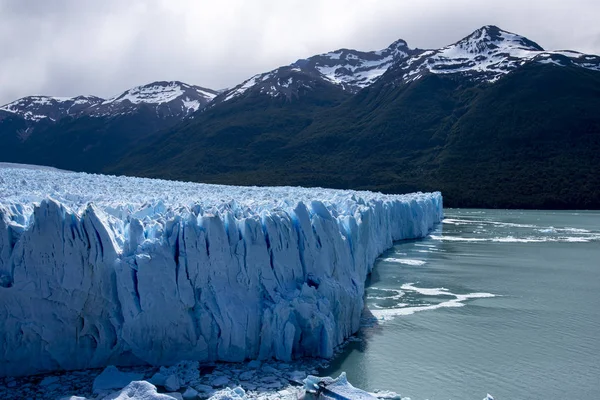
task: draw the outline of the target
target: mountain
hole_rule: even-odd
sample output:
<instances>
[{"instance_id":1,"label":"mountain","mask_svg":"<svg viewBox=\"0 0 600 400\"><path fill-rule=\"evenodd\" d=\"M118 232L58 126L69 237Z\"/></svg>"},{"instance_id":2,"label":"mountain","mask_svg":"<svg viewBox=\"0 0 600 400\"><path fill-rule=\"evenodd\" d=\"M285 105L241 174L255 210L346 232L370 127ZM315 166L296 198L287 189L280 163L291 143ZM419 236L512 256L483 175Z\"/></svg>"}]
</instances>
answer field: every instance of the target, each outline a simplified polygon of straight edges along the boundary
<instances>
[{"instance_id":1,"label":"mountain","mask_svg":"<svg viewBox=\"0 0 600 400\"><path fill-rule=\"evenodd\" d=\"M392 193L442 190L447 206L470 207L549 208L600 208L600 108L600 57L567 50L549 51L527 38L492 26L484 26L455 43L439 49L412 49L401 39L381 51L365 52L343 49L310 57L252 77L232 88L218 92L176 82L158 82L131 90L107 100L89 97L66 99L31 97L0 108L0 161L46 164L64 169L230 184L319 186L378 190ZM80 108L76 101L89 101L89 106Z\"/></svg>"},{"instance_id":2,"label":"mountain","mask_svg":"<svg viewBox=\"0 0 600 400\"><path fill-rule=\"evenodd\" d=\"M133 88L109 99L103 99L93 96L80 96L69 98L42 96L32 96L23 98L0 107L0 158L4 161L43 164L67 169L91 172L99 172L107 165L115 162L132 147L151 139L158 131L173 126L205 106L217 95L216 91L175 81L167 82L157 82Z\"/></svg>"},{"instance_id":3,"label":"mountain","mask_svg":"<svg viewBox=\"0 0 600 400\"><path fill-rule=\"evenodd\" d=\"M281 96L289 100L298 97L301 92L312 89L314 85L328 83L348 93L353 94L375 82L393 63L412 55L418 54L422 51L410 49L405 41L399 40L382 50L366 52L347 49L343 49L310 57L265 73L257 74L231 89L224 91L212 102L211 107L241 96L249 92L254 92L273 97Z\"/></svg>"},{"instance_id":4,"label":"mountain","mask_svg":"<svg viewBox=\"0 0 600 400\"><path fill-rule=\"evenodd\" d=\"M76 115L88 108L98 104L103 101L101 98L93 96L61 97L39 96L29 96L17 100L0 107L0 143L6 147L8 142L25 142L31 135L36 130L44 129L63 118Z\"/></svg>"},{"instance_id":5,"label":"mountain","mask_svg":"<svg viewBox=\"0 0 600 400\"><path fill-rule=\"evenodd\" d=\"M312 124L316 116L333 109L349 99L363 88L373 84L393 63L422 51L409 48L404 40L398 40L383 50L366 52L346 49L342 49L310 57L254 76L234 87L218 94L206 108L172 130L162 133L160 138L150 145L140 148L140 156L134 156L131 163L124 159L119 167L110 166L106 171L130 172L152 176L158 171L150 164L133 165L143 159L169 159L170 167L158 173L164 177L193 177L201 170L204 177L228 173L232 170L251 170L265 159L264 153L277 154L288 143L289 139ZM189 147L181 145L187 141L186 135L190 135ZM189 171L182 175L177 171Z\"/></svg>"},{"instance_id":6,"label":"mountain","mask_svg":"<svg viewBox=\"0 0 600 400\"><path fill-rule=\"evenodd\" d=\"M29 96L17 100L0 107L0 111L12 112L22 117L26 120L37 122L43 120L57 121L68 116L75 117L85 115L100 117L113 116L135 112L142 106L154 107L158 116L163 117L184 117L205 106L217 95L217 91L174 81L169 82L161 81L135 87L109 99L104 99L94 96L59 97L43 96Z\"/></svg>"},{"instance_id":7,"label":"mountain","mask_svg":"<svg viewBox=\"0 0 600 400\"><path fill-rule=\"evenodd\" d=\"M506 75L530 63L553 64L560 66L576 66L600 71L600 57L592 55L587 55L573 51L546 51L536 43L522 36L504 31L497 27L492 25L483 27L456 43L437 50L429 50L408 58L394 66L399 81L405 83L417 80L428 74L436 74L445 75L457 78L465 78L477 82L494 82Z\"/></svg>"},{"instance_id":8,"label":"mountain","mask_svg":"<svg viewBox=\"0 0 600 400\"><path fill-rule=\"evenodd\" d=\"M174 81L169 82L161 81L130 89L121 94L96 104L84 111L84 114L96 117L112 116L134 113L142 106L148 106L153 108L157 116L161 118L168 118L172 117L183 118L197 111L207 105L217 95L217 91Z\"/></svg>"},{"instance_id":9,"label":"mountain","mask_svg":"<svg viewBox=\"0 0 600 400\"><path fill-rule=\"evenodd\" d=\"M51 121L56 121L67 116L77 115L83 111L102 102L104 99L94 96L61 97L39 96L28 96L2 106L0 110L12 112L22 117L26 120L35 122L47 119Z\"/></svg>"},{"instance_id":10,"label":"mountain","mask_svg":"<svg viewBox=\"0 0 600 400\"><path fill-rule=\"evenodd\" d=\"M386 72L360 90L329 79L315 67L296 70L294 64L260 75L217 97L211 105L192 120L171 128L155 142L146 142L107 170L114 173L233 184L325 186L329 187L370 189L391 192L442 190L447 205L467 207L554 208L600 208L600 179L596 172L600 167L600 77L598 57L569 51L547 51L530 39L486 25L459 41L442 49L408 51L393 60ZM290 96L277 86L263 83L271 79L290 79L292 73L322 84L323 92L315 93L299 107L302 97ZM315 108L324 93L336 93L335 100Z\"/></svg>"}]
</instances>

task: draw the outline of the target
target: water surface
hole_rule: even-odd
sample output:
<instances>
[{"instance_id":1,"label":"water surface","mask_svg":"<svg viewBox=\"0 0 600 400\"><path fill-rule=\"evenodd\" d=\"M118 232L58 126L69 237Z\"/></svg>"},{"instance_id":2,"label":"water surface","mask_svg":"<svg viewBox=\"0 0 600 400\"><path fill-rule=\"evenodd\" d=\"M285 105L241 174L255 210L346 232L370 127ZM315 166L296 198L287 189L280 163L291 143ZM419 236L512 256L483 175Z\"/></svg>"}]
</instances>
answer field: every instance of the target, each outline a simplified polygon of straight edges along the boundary
<instances>
[{"instance_id":1,"label":"water surface","mask_svg":"<svg viewBox=\"0 0 600 400\"><path fill-rule=\"evenodd\" d=\"M351 342L324 373L332 376L346 370L350 382L369 391L379 388L395 391L414 400L483 399L488 392L498 399L595 398L600 380L600 212L562 212L448 209L444 221L428 239L398 243L377 261L365 295L368 308L359 342Z\"/></svg>"}]
</instances>

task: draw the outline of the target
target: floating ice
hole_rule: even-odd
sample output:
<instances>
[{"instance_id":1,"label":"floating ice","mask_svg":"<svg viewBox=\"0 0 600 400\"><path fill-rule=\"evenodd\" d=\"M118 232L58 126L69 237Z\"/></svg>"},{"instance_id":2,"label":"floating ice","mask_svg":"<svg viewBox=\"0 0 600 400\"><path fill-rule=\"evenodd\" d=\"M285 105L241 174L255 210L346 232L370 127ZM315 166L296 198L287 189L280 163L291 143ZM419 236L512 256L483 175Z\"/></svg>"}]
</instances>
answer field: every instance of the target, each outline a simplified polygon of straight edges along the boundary
<instances>
[{"instance_id":1,"label":"floating ice","mask_svg":"<svg viewBox=\"0 0 600 400\"><path fill-rule=\"evenodd\" d=\"M591 230L571 227L540 226L532 224L523 224L511 222L503 222L484 219L475 219L445 218L442 223L450 225L465 226L468 230L477 225L478 230L468 231L476 234L488 231L484 227L489 224L495 228L504 228L506 231L506 235L493 237L489 236L475 237L443 235L431 235L431 239L448 242L484 242L507 243L544 243L548 242L563 243L583 243L600 241L600 232Z\"/></svg>"},{"instance_id":2,"label":"floating ice","mask_svg":"<svg viewBox=\"0 0 600 400\"><path fill-rule=\"evenodd\" d=\"M353 387L348 381L345 372L342 372L338 378L334 379L327 377L323 378L321 377L309 376L304 380L305 390L309 393L315 393L321 395L317 398L336 399L340 398L344 399L361 400L375 400L378 398L373 395L360 389Z\"/></svg>"},{"instance_id":3,"label":"floating ice","mask_svg":"<svg viewBox=\"0 0 600 400\"><path fill-rule=\"evenodd\" d=\"M363 306L364 282L376 258L396 240L425 236L442 217L441 194L383 195L378 193L322 189L237 187L61 172L5 168L0 170L0 335L0 376L32 374L63 369L81 369L111 365L169 365L186 358L201 361L242 361L246 359L290 359L303 356L329 357L342 341L358 330Z\"/></svg>"},{"instance_id":4,"label":"floating ice","mask_svg":"<svg viewBox=\"0 0 600 400\"><path fill-rule=\"evenodd\" d=\"M401 286L402 293L409 292L413 292L424 296L439 297L452 297L451 299L438 303L433 304L411 305L404 303L392 308L375 308L370 310L375 317L382 320L387 320L397 316L402 316L411 315L417 312L445 308L461 307L465 305L464 302L471 299L496 297L496 295L489 293L482 293L456 294L451 292L445 288L420 288L411 283L408 283ZM395 297L393 295L390 299Z\"/></svg>"},{"instance_id":5,"label":"floating ice","mask_svg":"<svg viewBox=\"0 0 600 400\"><path fill-rule=\"evenodd\" d=\"M387 258L382 258L379 260L387 262L405 264L405 265L420 266L426 264L426 262L422 260L410 259L406 259L391 257Z\"/></svg>"}]
</instances>

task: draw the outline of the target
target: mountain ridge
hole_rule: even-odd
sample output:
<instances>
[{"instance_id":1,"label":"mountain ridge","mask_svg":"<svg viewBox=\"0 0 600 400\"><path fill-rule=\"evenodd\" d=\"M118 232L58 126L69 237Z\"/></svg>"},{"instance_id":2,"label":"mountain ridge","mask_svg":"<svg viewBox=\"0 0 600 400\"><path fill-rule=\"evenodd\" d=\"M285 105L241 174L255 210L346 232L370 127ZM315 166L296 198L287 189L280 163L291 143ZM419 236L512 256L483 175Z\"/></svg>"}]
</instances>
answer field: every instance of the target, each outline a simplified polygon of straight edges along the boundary
<instances>
[{"instance_id":1,"label":"mountain ridge","mask_svg":"<svg viewBox=\"0 0 600 400\"><path fill-rule=\"evenodd\" d=\"M573 65L600 71L600 56L586 54L570 50L558 50L548 51L526 37L506 31L494 25L485 25L453 44L437 49L411 49L405 40L399 39L383 49L375 51L362 51L344 48L298 60L270 71L257 74L228 89L214 90L177 81L157 81L134 87L107 99L91 95L80 95L72 97L38 96L27 96L0 106L0 110L12 112L29 120L38 121L44 117L54 121L63 117L77 115L105 116L134 111L136 105L143 103L154 104L163 104L186 96L171 114L188 116L208 105L228 101L243 94L250 89L257 89L261 93L275 97L282 94L290 100L300 85L282 79L299 72L304 78L325 80L353 94L371 85L389 70L396 70L396 74L402 73L401 80L405 83L419 79L424 73L461 74L476 80L493 82L503 75L511 72L528 62L552 63L560 66ZM45 113L38 112L52 103L62 103L60 109L68 109L61 112L51 110ZM157 114L170 114L164 107L156 107L164 110ZM161 98L168 101L153 101Z\"/></svg>"},{"instance_id":2,"label":"mountain ridge","mask_svg":"<svg viewBox=\"0 0 600 400\"><path fill-rule=\"evenodd\" d=\"M255 76L228 90L211 92L212 100L185 117L162 121L155 108L143 105L137 114L124 112L96 121L93 116L70 117L34 133L23 133L23 120L0 113L0 124L10 124L15 134L10 140L0 134L0 160L30 163L37 160L62 169L232 184L324 186L397 192L442 190L450 206L521 207L600 208L600 184L585 166L600 168L600 117L595 110L600 109L600 57L571 51L548 51L527 38L488 24L454 43L436 50L412 49L401 39L382 51L366 52L342 49L309 57ZM543 187L529 182L539 174ZM111 141L121 143L117 149L110 146Z\"/></svg>"},{"instance_id":3,"label":"mountain ridge","mask_svg":"<svg viewBox=\"0 0 600 400\"><path fill-rule=\"evenodd\" d=\"M170 104L178 107L170 114L187 116L207 104L217 95L216 91L198 86L189 85L179 81L157 81L144 85L134 87L107 99L91 95L80 95L72 97L62 97L41 95L24 97L0 106L0 110L12 112L28 120L35 122L47 118L53 122L68 116L88 115L93 116L103 116L129 112L134 112L137 105L144 104L156 104L157 110L163 109L165 104Z\"/></svg>"}]
</instances>

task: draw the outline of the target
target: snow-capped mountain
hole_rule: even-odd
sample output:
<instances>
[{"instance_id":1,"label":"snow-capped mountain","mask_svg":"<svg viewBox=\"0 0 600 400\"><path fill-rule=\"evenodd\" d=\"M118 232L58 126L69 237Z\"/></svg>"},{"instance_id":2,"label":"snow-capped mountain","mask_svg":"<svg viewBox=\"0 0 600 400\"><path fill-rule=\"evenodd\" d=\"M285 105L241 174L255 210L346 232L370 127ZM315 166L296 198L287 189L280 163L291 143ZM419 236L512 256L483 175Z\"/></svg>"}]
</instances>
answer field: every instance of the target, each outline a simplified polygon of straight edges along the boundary
<instances>
[{"instance_id":1,"label":"snow-capped mountain","mask_svg":"<svg viewBox=\"0 0 600 400\"><path fill-rule=\"evenodd\" d=\"M78 114L85 110L102 102L104 99L94 96L61 97L41 96L29 96L17 100L0 107L0 110L11 112L20 116L26 120L35 122L47 119L51 121L56 121L64 117Z\"/></svg>"},{"instance_id":2,"label":"snow-capped mountain","mask_svg":"<svg viewBox=\"0 0 600 400\"><path fill-rule=\"evenodd\" d=\"M0 110L13 113L31 122L38 122L44 120L57 121L67 116L77 116L86 115L96 117L109 117L136 112L142 105L155 108L157 116L162 118L171 117L177 117L182 118L205 106L217 95L216 91L175 81L167 82L162 81L132 88L107 100L94 96L61 97L43 96L30 96L22 98L2 106Z\"/></svg>"},{"instance_id":3,"label":"snow-capped mountain","mask_svg":"<svg viewBox=\"0 0 600 400\"><path fill-rule=\"evenodd\" d=\"M456 43L437 50L429 50L405 59L395 64L394 69L402 82L409 82L417 80L429 73L450 75L455 74L477 82L494 82L505 75L528 63L535 62L560 66L572 65L590 69L600 70L600 57L593 55L588 55L572 51L546 51L536 43L522 36L502 30L495 26L488 25L483 27Z\"/></svg>"},{"instance_id":4,"label":"snow-capped mountain","mask_svg":"<svg viewBox=\"0 0 600 400\"><path fill-rule=\"evenodd\" d=\"M164 117L184 117L198 110L206 105L217 95L216 91L202 87L190 85L177 81L172 81L168 82L162 81L148 84L130 89L118 95L103 101L86 110L84 113L92 116L111 116L131 113L136 111L140 106L145 105L155 108L157 116Z\"/></svg>"},{"instance_id":5,"label":"snow-capped mountain","mask_svg":"<svg viewBox=\"0 0 600 400\"><path fill-rule=\"evenodd\" d=\"M349 93L355 93L376 81L392 64L412 55L419 54L421 50L410 49L404 40L398 40L383 50L366 52L348 49L342 49L331 52L313 56L306 59L301 59L287 66L283 66L271 71L255 75L237 86L222 93L215 101L215 105L238 97L251 90L274 97L284 96L288 99L297 95L299 90L311 90L317 82L325 82L336 86Z\"/></svg>"},{"instance_id":6,"label":"snow-capped mountain","mask_svg":"<svg viewBox=\"0 0 600 400\"><path fill-rule=\"evenodd\" d=\"M157 82L128 90L107 100L96 100L81 112L65 100L50 98L14 102L0 109L0 161L48 165L69 170L184 179L226 183L361 187L387 191L419 190L425 181L427 190L437 189L442 182L456 205L554 206L560 208L576 203L584 207L599 204L597 193L557 199L552 188L540 202L521 192L518 200L504 199L505 192L498 192L498 202L490 203L488 193L507 184L496 179L520 174L521 169L492 172L473 180L472 192L481 202L472 201L462 189L472 182L465 176L479 168L464 161L477 149L487 160L504 161L501 156L521 142L525 144L513 158L534 173L580 177L577 186L599 187L592 176L578 174L580 159L592 166L597 164L598 100L600 81L600 57L569 51L546 51L536 42L493 26L483 26L460 41L439 49L412 49L400 39L382 51L365 52L343 49L310 57L255 76L228 90L213 91L177 82ZM542 134L551 151L563 154L581 152L572 162L556 161L557 169L530 163ZM511 179L515 193L529 185L526 181ZM54 121L55 117L67 113L69 117ZM40 108L45 105L56 107L50 111ZM487 134L500 138L488 142ZM559 184L549 179L547 188ZM194 111L194 120L183 121Z\"/></svg>"},{"instance_id":7,"label":"snow-capped mountain","mask_svg":"<svg viewBox=\"0 0 600 400\"><path fill-rule=\"evenodd\" d=\"M68 169L98 172L102 166L115 162L136 144L148 139L155 133L176 125L211 101L216 95L216 91L173 81L169 82L156 82L130 89L116 96L106 99L90 96L80 96L73 98L63 98L43 96L27 97L8 104L0 109L0 161L39 163L59 166Z\"/></svg>"},{"instance_id":8,"label":"snow-capped mountain","mask_svg":"<svg viewBox=\"0 0 600 400\"><path fill-rule=\"evenodd\" d=\"M313 71L306 71L297 67L285 66L266 73L256 75L237 86L220 94L210 106L213 106L230 100L239 97L248 92L256 92L275 97L283 96L289 99L296 97L304 90L313 90L316 83L323 80L321 76Z\"/></svg>"},{"instance_id":9,"label":"snow-capped mountain","mask_svg":"<svg viewBox=\"0 0 600 400\"><path fill-rule=\"evenodd\" d=\"M385 49L377 51L365 52L347 49L343 49L299 60L292 64L292 67L316 71L324 78L350 92L354 93L372 84L394 63L411 55L419 54L422 50L410 49L404 40L398 40Z\"/></svg>"}]
</instances>

